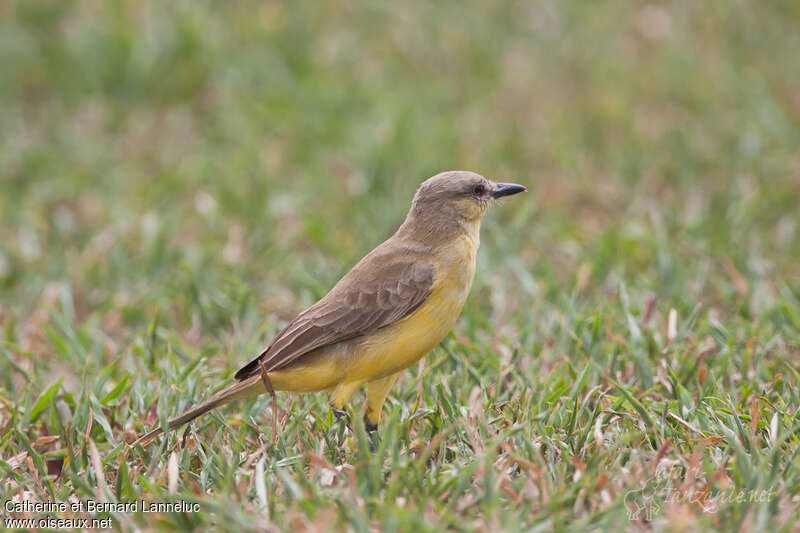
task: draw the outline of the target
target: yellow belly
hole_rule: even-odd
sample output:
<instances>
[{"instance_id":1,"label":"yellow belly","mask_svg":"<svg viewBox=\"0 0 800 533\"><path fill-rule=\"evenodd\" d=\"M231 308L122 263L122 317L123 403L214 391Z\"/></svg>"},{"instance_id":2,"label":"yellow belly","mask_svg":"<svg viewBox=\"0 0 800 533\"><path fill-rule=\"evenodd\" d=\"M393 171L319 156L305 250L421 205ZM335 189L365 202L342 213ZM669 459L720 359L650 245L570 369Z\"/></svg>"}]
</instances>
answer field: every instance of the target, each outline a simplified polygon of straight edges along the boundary
<instances>
[{"instance_id":1,"label":"yellow belly","mask_svg":"<svg viewBox=\"0 0 800 533\"><path fill-rule=\"evenodd\" d=\"M390 375L411 366L442 341L455 324L468 295L474 275L477 239L464 237L440 252L437 264L436 278L430 296L415 312L398 322L367 335L321 348L303 356L292 366L268 374L276 390L305 392L331 389L343 383L364 383Z\"/></svg>"}]
</instances>

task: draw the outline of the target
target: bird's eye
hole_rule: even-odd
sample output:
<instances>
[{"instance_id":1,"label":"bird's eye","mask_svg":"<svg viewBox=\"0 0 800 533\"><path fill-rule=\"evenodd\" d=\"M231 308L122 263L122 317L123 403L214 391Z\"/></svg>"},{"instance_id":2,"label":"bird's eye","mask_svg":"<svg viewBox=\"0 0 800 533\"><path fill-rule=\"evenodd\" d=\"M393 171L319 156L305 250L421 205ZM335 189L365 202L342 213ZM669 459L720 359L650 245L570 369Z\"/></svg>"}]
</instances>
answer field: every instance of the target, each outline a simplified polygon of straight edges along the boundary
<instances>
[{"instance_id":1,"label":"bird's eye","mask_svg":"<svg viewBox=\"0 0 800 533\"><path fill-rule=\"evenodd\" d=\"M483 195L485 191L485 187L482 185L476 185L473 190L474 194L478 196L479 196Z\"/></svg>"}]
</instances>

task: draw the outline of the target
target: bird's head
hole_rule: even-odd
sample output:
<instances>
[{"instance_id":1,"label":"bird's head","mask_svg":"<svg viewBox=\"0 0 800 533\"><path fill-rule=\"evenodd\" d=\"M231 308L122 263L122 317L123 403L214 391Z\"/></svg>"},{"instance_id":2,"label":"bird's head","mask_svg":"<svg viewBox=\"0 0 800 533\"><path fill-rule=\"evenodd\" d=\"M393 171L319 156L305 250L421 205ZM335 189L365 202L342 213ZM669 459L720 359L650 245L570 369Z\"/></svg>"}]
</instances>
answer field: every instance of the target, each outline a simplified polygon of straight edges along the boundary
<instances>
[{"instance_id":1,"label":"bird's head","mask_svg":"<svg viewBox=\"0 0 800 533\"><path fill-rule=\"evenodd\" d=\"M478 174L467 171L448 171L433 176L421 184L416 193L408 216L400 231L404 233L408 232L415 235L415 239L430 242L438 240L446 240L451 236L465 231L476 232L489 205L496 199L526 191L524 186L515 184L494 182Z\"/></svg>"},{"instance_id":2,"label":"bird's head","mask_svg":"<svg viewBox=\"0 0 800 533\"><path fill-rule=\"evenodd\" d=\"M473 172L465 171L448 171L436 175L423 182L417 191L413 201L411 213L418 217L426 219L444 217L456 221L471 222L480 221L492 201L498 198L526 191L525 186L508 183L497 183Z\"/></svg>"}]
</instances>

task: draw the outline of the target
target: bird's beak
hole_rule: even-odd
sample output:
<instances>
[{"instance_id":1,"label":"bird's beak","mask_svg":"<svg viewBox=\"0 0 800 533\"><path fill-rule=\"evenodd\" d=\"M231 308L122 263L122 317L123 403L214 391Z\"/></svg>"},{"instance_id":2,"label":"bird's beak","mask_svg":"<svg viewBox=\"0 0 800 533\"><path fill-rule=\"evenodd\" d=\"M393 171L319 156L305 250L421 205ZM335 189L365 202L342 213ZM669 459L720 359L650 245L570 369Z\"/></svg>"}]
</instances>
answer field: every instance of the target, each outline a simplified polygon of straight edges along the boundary
<instances>
[{"instance_id":1,"label":"bird's beak","mask_svg":"<svg viewBox=\"0 0 800 533\"><path fill-rule=\"evenodd\" d=\"M508 183L497 183L497 188L494 192L490 193L493 198L499 198L505 196L512 195L528 190L524 186L516 184Z\"/></svg>"}]
</instances>

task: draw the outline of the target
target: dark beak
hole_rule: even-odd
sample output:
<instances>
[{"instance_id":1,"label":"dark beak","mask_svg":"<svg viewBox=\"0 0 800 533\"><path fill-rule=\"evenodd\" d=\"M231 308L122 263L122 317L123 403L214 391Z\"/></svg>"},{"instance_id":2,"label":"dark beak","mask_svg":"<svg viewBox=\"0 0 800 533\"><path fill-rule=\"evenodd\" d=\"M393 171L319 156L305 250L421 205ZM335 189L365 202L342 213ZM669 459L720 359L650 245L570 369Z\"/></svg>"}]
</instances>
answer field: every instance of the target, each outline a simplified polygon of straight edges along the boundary
<instances>
[{"instance_id":1,"label":"dark beak","mask_svg":"<svg viewBox=\"0 0 800 533\"><path fill-rule=\"evenodd\" d=\"M497 188L494 192L490 193L493 198L499 198L505 196L513 195L528 190L524 186L516 184L508 183L497 183Z\"/></svg>"}]
</instances>

